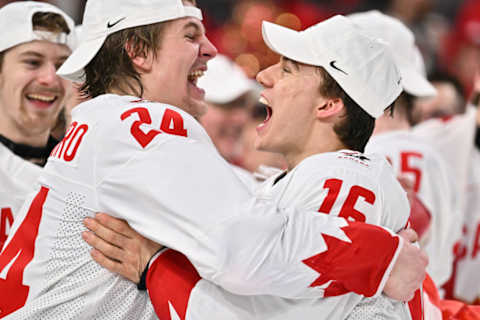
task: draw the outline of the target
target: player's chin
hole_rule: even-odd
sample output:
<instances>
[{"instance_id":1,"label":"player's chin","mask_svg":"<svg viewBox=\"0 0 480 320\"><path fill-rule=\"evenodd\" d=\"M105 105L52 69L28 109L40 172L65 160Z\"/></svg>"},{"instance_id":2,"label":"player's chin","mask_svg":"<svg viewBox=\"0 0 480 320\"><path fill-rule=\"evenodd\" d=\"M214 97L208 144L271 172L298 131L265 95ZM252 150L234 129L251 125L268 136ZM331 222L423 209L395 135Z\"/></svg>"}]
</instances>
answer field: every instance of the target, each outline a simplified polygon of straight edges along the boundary
<instances>
[{"instance_id":1,"label":"player's chin","mask_svg":"<svg viewBox=\"0 0 480 320\"><path fill-rule=\"evenodd\" d=\"M204 115L205 115L208 109L207 103L202 99L190 99L189 104L188 102L189 108L189 113L193 116L198 119Z\"/></svg>"}]
</instances>

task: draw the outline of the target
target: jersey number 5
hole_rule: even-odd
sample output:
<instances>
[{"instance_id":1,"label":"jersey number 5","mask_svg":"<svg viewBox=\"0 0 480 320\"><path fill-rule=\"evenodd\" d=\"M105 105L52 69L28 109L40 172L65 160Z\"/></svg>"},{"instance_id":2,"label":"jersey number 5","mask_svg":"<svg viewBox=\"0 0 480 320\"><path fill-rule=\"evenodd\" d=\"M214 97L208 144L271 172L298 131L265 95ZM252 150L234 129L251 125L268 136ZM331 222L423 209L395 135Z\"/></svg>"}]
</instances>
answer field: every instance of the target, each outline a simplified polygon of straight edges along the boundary
<instances>
[{"instance_id":1,"label":"jersey number 5","mask_svg":"<svg viewBox=\"0 0 480 320\"><path fill-rule=\"evenodd\" d=\"M28 297L29 287L23 284L23 275L25 267L32 261L34 255L35 241L38 234L39 226L43 211L43 207L49 190L43 186L32 202L28 212L25 218L11 240L4 249L0 256L0 319L24 306Z\"/></svg>"},{"instance_id":2,"label":"jersey number 5","mask_svg":"<svg viewBox=\"0 0 480 320\"><path fill-rule=\"evenodd\" d=\"M416 152L401 152L401 172L404 173L411 173L414 177L414 192L418 192L419 191L422 175L422 173L420 169L415 167L410 163L410 159L415 158L419 158L419 159L423 158L423 154Z\"/></svg>"},{"instance_id":3,"label":"jersey number 5","mask_svg":"<svg viewBox=\"0 0 480 320\"><path fill-rule=\"evenodd\" d=\"M375 201L375 195L372 191L357 185L352 186L343 204L338 216L346 219L350 221L365 222L366 220L365 215L354 208L360 196L369 204L373 205ZM343 181L339 179L329 179L325 181L323 188L328 190L327 195L318 211L329 215L337 199L341 189Z\"/></svg>"}]
</instances>

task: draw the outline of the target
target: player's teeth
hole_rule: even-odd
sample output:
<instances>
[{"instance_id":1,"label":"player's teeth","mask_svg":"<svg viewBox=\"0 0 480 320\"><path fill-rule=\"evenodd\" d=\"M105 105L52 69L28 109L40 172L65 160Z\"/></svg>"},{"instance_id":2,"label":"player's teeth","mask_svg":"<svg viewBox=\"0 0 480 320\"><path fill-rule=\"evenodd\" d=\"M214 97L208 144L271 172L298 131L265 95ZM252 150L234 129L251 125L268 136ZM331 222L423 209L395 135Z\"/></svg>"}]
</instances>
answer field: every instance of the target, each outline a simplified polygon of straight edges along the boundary
<instances>
[{"instance_id":1,"label":"player's teeth","mask_svg":"<svg viewBox=\"0 0 480 320\"><path fill-rule=\"evenodd\" d=\"M27 96L28 98L38 100L45 102L52 102L55 98L55 96L45 96L33 94L31 94Z\"/></svg>"},{"instance_id":2,"label":"player's teeth","mask_svg":"<svg viewBox=\"0 0 480 320\"><path fill-rule=\"evenodd\" d=\"M267 100L262 96L259 98L259 102L263 104L268 106L269 104Z\"/></svg>"},{"instance_id":3,"label":"player's teeth","mask_svg":"<svg viewBox=\"0 0 480 320\"><path fill-rule=\"evenodd\" d=\"M200 77L203 76L204 72L201 70L196 70L198 71L191 72L188 77L189 77L190 80L192 80Z\"/></svg>"}]
</instances>

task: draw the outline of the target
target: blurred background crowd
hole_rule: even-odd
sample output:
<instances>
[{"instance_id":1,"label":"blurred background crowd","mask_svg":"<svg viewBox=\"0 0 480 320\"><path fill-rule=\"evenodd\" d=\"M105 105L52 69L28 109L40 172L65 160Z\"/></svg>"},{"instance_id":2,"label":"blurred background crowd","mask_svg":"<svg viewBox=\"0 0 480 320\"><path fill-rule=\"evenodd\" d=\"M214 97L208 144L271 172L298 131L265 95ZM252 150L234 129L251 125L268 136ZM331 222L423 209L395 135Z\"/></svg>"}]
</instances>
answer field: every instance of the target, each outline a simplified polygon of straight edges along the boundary
<instances>
[{"instance_id":1,"label":"blurred background crowd","mask_svg":"<svg viewBox=\"0 0 480 320\"><path fill-rule=\"evenodd\" d=\"M203 9L207 34L220 52L228 56L245 69L248 75L253 78L259 71L277 61L277 57L266 48L261 36L261 20L268 20L298 30L303 29L336 14L348 14L354 12L376 9L400 19L415 33L417 44L423 54L428 74L433 74L439 71L451 73L460 82L466 96L470 93L473 76L480 63L480 0L337 0L333 1L319 0L199 0L198 4ZM86 0L52 0L47 1L63 9L73 17L80 24ZM13 1L1 0L0 6Z\"/></svg>"}]
</instances>

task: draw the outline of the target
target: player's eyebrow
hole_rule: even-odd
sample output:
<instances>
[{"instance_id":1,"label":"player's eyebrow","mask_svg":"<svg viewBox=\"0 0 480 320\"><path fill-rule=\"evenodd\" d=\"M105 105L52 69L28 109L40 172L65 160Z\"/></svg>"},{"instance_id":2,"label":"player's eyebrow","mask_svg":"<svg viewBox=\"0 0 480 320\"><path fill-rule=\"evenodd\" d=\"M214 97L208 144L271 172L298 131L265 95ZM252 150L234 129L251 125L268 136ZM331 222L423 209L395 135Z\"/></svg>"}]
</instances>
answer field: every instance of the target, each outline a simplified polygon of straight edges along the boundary
<instances>
[{"instance_id":1,"label":"player's eyebrow","mask_svg":"<svg viewBox=\"0 0 480 320\"><path fill-rule=\"evenodd\" d=\"M201 32L203 31L201 26L198 23L192 21L188 22L188 23L184 25L183 30L185 30L189 28L194 28L196 32Z\"/></svg>"},{"instance_id":2,"label":"player's eyebrow","mask_svg":"<svg viewBox=\"0 0 480 320\"><path fill-rule=\"evenodd\" d=\"M295 61L284 56L282 56L282 59L284 62L285 63L289 62L290 63L294 66L297 71L301 70L300 69L300 67L298 63L298 62Z\"/></svg>"},{"instance_id":3,"label":"player's eyebrow","mask_svg":"<svg viewBox=\"0 0 480 320\"><path fill-rule=\"evenodd\" d=\"M35 51L25 51L18 55L21 57L34 56L38 58L42 58L45 56Z\"/></svg>"}]
</instances>

